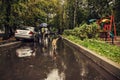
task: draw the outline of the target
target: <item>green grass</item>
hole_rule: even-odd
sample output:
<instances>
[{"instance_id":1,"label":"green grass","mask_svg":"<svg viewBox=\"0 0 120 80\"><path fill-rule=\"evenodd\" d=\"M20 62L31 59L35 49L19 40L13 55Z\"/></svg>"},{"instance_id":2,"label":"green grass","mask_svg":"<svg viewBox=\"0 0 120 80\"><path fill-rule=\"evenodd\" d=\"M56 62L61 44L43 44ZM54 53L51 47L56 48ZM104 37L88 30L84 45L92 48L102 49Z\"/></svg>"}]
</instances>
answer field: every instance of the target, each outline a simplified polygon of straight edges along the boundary
<instances>
[{"instance_id":1,"label":"green grass","mask_svg":"<svg viewBox=\"0 0 120 80\"><path fill-rule=\"evenodd\" d=\"M83 41L78 38L74 36L65 36L66 38L74 42L87 48L99 54L100 55L105 57L115 62L120 63L120 47L113 45L111 45L107 43L97 40L93 39L87 39L83 40Z\"/></svg>"}]
</instances>

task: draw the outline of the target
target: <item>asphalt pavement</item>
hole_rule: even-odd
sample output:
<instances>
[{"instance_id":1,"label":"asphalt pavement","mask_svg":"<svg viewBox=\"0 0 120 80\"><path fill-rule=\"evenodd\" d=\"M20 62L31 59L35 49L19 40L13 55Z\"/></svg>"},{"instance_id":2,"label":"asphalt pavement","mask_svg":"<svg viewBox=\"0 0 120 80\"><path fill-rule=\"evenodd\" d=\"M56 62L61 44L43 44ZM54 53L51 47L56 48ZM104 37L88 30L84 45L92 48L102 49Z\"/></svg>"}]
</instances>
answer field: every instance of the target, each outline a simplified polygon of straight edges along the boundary
<instances>
[{"instance_id":1,"label":"asphalt pavement","mask_svg":"<svg viewBox=\"0 0 120 80\"><path fill-rule=\"evenodd\" d=\"M116 80L116 79L103 69L99 66L97 65L88 58L85 56L80 53L82 52L80 52L66 43L62 40L58 40L57 44L57 48L54 52L53 47L50 42L44 45L38 44L40 43L30 42L23 42L13 48L6 48L6 50L0 53L0 80Z\"/></svg>"}]
</instances>

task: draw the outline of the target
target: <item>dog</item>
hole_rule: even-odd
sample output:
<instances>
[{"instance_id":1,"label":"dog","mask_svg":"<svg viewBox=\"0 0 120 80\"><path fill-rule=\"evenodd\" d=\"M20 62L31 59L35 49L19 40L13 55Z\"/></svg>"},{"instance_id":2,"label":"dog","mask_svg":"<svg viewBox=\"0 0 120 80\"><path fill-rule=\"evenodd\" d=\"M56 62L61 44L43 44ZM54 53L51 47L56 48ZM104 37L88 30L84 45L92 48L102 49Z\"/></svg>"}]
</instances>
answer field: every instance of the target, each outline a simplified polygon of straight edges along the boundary
<instances>
[{"instance_id":1,"label":"dog","mask_svg":"<svg viewBox=\"0 0 120 80\"><path fill-rule=\"evenodd\" d=\"M57 45L56 45L59 38L56 38L52 40L52 52L51 56L52 56L54 60L56 60L57 54L56 53Z\"/></svg>"},{"instance_id":2,"label":"dog","mask_svg":"<svg viewBox=\"0 0 120 80\"><path fill-rule=\"evenodd\" d=\"M57 49L57 45L56 45L58 38L54 39L52 41L52 46L53 50L56 50Z\"/></svg>"}]
</instances>

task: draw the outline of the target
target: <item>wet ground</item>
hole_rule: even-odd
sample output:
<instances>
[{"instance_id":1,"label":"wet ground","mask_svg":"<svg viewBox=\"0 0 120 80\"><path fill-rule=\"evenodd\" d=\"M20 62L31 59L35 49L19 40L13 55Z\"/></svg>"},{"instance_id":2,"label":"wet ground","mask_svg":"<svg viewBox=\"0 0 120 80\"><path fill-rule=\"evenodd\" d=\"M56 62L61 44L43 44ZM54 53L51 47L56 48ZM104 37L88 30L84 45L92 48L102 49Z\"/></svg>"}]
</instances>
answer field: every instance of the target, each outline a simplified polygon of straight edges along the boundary
<instances>
[{"instance_id":1,"label":"wet ground","mask_svg":"<svg viewBox=\"0 0 120 80\"><path fill-rule=\"evenodd\" d=\"M23 42L19 47L12 49L6 49L6 51L2 52L0 52L0 80L116 80L115 78L98 66L85 56L83 55L75 49L70 46L62 41L63 40L58 40L58 45L56 50L54 52L50 42L45 45L41 45L37 43L29 42Z\"/></svg>"}]
</instances>

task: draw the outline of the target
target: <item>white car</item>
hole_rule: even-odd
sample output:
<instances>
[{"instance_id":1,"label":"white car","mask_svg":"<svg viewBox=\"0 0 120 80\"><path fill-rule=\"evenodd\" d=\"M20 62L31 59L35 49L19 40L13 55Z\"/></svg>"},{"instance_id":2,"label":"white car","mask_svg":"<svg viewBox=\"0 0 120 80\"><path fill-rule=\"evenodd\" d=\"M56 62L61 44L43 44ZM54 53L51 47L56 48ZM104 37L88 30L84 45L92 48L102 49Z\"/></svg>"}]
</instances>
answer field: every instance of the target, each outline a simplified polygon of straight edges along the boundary
<instances>
[{"instance_id":1,"label":"white car","mask_svg":"<svg viewBox=\"0 0 120 80\"><path fill-rule=\"evenodd\" d=\"M34 27L30 27L26 26L28 27L24 26L26 27L21 27L15 31L15 36L16 40L23 39L34 39L35 38L36 32Z\"/></svg>"}]
</instances>

